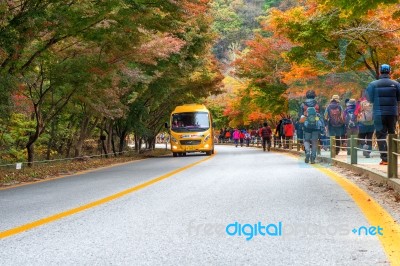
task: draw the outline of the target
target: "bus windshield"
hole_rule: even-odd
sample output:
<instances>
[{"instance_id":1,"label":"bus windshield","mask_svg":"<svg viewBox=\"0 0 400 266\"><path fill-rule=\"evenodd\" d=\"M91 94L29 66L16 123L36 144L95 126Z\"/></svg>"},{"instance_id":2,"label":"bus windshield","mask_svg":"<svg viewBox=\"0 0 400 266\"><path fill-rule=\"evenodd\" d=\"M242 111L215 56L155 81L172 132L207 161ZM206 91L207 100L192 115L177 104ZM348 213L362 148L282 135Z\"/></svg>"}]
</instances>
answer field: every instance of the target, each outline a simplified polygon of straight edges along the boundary
<instances>
[{"instance_id":1,"label":"bus windshield","mask_svg":"<svg viewBox=\"0 0 400 266\"><path fill-rule=\"evenodd\" d=\"M186 113L177 113L172 115L172 118L171 129L176 132L202 131L204 131L208 130L210 126L209 117L208 113L206 112L188 112Z\"/></svg>"}]
</instances>

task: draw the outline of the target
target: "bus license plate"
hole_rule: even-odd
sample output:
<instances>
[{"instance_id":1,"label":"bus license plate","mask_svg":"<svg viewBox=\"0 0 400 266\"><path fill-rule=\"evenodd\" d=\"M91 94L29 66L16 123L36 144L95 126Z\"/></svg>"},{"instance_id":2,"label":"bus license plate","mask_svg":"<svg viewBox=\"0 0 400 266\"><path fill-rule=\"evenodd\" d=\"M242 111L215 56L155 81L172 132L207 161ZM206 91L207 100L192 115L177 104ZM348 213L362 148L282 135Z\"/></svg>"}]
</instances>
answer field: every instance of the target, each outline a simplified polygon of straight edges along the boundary
<instances>
[{"instance_id":1,"label":"bus license plate","mask_svg":"<svg viewBox=\"0 0 400 266\"><path fill-rule=\"evenodd\" d=\"M184 148L188 151L192 151L197 149L196 148L195 146L186 146L186 148Z\"/></svg>"}]
</instances>

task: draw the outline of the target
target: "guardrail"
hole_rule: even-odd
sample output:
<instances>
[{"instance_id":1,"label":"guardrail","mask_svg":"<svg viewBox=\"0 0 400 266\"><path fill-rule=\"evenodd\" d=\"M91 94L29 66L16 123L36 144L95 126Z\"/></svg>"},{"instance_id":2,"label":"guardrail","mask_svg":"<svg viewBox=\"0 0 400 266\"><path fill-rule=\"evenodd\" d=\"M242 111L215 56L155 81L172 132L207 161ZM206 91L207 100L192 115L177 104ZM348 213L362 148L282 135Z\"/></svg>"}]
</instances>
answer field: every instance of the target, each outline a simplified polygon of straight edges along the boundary
<instances>
[{"instance_id":1,"label":"guardrail","mask_svg":"<svg viewBox=\"0 0 400 266\"><path fill-rule=\"evenodd\" d=\"M350 156L350 164L358 164L358 151L365 151L371 153L387 153L388 162L387 169L387 178L398 178L398 158L400 155L400 139L398 135L394 134L389 134L387 139L363 139L359 138L355 135L350 136L350 138L341 138L337 139L333 136L329 138L329 146L320 144L321 139L318 140L317 154L321 156L321 148L326 149L329 147L330 152L329 157L333 159L336 157L336 150L337 148L346 150L348 156ZM295 146L297 151L300 151L302 146L302 142L298 140L291 140L277 139L275 136L273 139L274 147L279 146L287 150L292 150ZM387 141L387 151L382 151L370 149L359 148L360 141L372 141L370 142L378 141ZM340 143L346 143L346 146L336 145L337 141Z\"/></svg>"},{"instance_id":2,"label":"guardrail","mask_svg":"<svg viewBox=\"0 0 400 266\"><path fill-rule=\"evenodd\" d=\"M124 152L119 152L104 154L98 154L88 155L77 157L64 158L48 160L42 160L30 162L34 165L44 164L57 163L62 163L67 161L82 160L99 157L110 156L120 155L123 154L130 153L133 151L122 151ZM27 162L18 162L14 163L0 164L0 168L13 168L19 170L24 168L24 165L27 165L31 163Z\"/></svg>"},{"instance_id":3,"label":"guardrail","mask_svg":"<svg viewBox=\"0 0 400 266\"><path fill-rule=\"evenodd\" d=\"M398 139L398 135L394 134L389 134L388 139L388 178L398 178L398 163L399 149L399 145L400 139Z\"/></svg>"}]
</instances>

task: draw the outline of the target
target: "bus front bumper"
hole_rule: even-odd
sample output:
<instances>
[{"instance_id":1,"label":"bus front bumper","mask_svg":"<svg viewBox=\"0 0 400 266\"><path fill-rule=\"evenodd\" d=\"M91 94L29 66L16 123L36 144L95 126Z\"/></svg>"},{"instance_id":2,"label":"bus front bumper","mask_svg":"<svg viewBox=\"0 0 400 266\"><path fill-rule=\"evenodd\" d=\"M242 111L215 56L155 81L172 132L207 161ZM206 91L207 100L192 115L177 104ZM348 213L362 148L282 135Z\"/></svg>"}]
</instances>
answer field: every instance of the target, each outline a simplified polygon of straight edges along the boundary
<instances>
[{"instance_id":1,"label":"bus front bumper","mask_svg":"<svg viewBox=\"0 0 400 266\"><path fill-rule=\"evenodd\" d=\"M172 152L207 152L211 150L212 150L212 146L208 144L194 145L181 145L171 144L171 148Z\"/></svg>"}]
</instances>

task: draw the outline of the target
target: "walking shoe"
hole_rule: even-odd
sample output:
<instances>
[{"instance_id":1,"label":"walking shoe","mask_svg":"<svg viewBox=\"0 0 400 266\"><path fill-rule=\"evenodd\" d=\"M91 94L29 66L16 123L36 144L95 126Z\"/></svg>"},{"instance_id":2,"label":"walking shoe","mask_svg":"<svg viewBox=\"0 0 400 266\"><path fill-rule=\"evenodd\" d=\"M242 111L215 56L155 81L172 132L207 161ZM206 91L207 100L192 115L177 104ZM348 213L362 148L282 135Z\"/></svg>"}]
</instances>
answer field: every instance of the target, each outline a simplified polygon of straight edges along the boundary
<instances>
[{"instance_id":1,"label":"walking shoe","mask_svg":"<svg viewBox=\"0 0 400 266\"><path fill-rule=\"evenodd\" d=\"M388 162L387 161L383 161L383 159L380 163L380 165L388 165Z\"/></svg>"},{"instance_id":2,"label":"walking shoe","mask_svg":"<svg viewBox=\"0 0 400 266\"><path fill-rule=\"evenodd\" d=\"M305 158L305 163L309 163L310 156L307 154Z\"/></svg>"}]
</instances>

